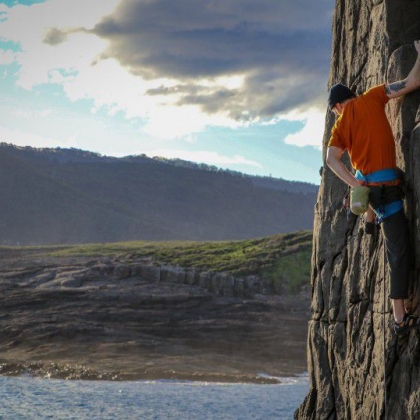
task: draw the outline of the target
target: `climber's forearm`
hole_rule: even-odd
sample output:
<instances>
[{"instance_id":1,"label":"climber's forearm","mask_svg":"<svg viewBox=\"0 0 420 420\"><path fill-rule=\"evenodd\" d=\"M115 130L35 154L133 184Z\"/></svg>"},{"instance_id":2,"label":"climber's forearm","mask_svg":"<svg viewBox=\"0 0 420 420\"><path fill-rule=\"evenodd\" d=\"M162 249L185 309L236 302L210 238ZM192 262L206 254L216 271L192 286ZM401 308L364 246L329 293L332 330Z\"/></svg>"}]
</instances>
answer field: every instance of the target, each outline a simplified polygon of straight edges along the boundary
<instances>
[{"instance_id":1,"label":"climber's forearm","mask_svg":"<svg viewBox=\"0 0 420 420\"><path fill-rule=\"evenodd\" d=\"M351 187L355 187L359 185L359 183L356 178L355 178L341 161L340 159L343 152L339 147L330 146L327 150L326 163L335 174L347 184Z\"/></svg>"},{"instance_id":2,"label":"climber's forearm","mask_svg":"<svg viewBox=\"0 0 420 420\"><path fill-rule=\"evenodd\" d=\"M385 91L387 95L390 99L399 97L419 88L420 88L420 41L415 41L414 45L417 52L417 58L411 70L406 78L402 80L389 84L385 86Z\"/></svg>"}]
</instances>

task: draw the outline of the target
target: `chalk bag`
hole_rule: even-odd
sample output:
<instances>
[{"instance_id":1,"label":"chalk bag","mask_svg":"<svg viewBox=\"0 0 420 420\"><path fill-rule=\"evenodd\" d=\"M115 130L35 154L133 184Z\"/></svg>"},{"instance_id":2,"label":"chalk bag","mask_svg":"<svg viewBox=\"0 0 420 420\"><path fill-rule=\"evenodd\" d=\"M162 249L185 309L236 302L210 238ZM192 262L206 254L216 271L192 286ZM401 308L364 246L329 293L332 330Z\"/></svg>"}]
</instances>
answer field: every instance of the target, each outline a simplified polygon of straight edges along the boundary
<instances>
[{"instance_id":1,"label":"chalk bag","mask_svg":"<svg viewBox=\"0 0 420 420\"><path fill-rule=\"evenodd\" d=\"M351 212L357 215L363 214L368 211L369 203L369 194L370 190L368 186L361 186L356 187L352 187L350 191L350 208Z\"/></svg>"}]
</instances>

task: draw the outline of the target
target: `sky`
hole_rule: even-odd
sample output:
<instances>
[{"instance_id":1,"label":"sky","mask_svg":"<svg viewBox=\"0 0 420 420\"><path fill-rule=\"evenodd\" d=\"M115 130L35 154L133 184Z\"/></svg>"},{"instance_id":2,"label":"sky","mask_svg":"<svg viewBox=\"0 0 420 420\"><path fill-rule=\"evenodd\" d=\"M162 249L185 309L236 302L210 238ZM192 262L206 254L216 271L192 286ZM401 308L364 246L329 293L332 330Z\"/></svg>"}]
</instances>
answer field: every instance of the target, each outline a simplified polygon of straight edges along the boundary
<instances>
[{"instance_id":1,"label":"sky","mask_svg":"<svg viewBox=\"0 0 420 420\"><path fill-rule=\"evenodd\" d=\"M141 154L188 160L252 174L320 184L319 170L322 165L321 152L326 110L327 83L330 63L333 2L327 0L156 0L0 0L0 141L21 146L76 148L116 157Z\"/></svg>"}]
</instances>

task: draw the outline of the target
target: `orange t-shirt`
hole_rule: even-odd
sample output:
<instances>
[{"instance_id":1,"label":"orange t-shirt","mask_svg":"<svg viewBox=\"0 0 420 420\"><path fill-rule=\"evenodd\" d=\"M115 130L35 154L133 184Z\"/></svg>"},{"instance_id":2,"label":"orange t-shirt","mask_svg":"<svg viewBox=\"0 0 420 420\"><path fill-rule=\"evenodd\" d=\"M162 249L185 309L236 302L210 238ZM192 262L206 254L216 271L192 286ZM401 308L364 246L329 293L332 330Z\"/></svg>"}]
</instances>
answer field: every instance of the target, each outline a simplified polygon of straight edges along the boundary
<instances>
[{"instance_id":1,"label":"orange t-shirt","mask_svg":"<svg viewBox=\"0 0 420 420\"><path fill-rule=\"evenodd\" d=\"M385 92L385 85L383 84L370 89L350 102L346 104L343 112L336 122L332 129L328 146L334 146L348 151L353 168L360 171L365 175L383 169L396 168L396 153L394 137L389 122L385 113L385 106L389 99Z\"/></svg>"}]
</instances>

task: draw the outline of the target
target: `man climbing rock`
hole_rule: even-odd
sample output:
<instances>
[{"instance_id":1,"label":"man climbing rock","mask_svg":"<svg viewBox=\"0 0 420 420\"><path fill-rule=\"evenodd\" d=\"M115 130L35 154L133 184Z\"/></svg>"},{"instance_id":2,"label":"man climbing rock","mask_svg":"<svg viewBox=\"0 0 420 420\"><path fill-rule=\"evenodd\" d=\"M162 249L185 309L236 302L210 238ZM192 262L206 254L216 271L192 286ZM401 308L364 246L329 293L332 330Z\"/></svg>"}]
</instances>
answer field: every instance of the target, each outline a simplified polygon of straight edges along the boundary
<instances>
[{"instance_id":1,"label":"man climbing rock","mask_svg":"<svg viewBox=\"0 0 420 420\"><path fill-rule=\"evenodd\" d=\"M399 335L405 334L413 328L420 328L420 319L406 312L404 300L408 298L409 260L409 235L403 207L400 184L401 180L401 172L396 165L396 149L392 131L385 112L385 106L388 101L402 96L420 87L420 40L413 42L417 53L417 59L406 79L392 83L375 86L358 96L346 86L339 84L333 85L329 92L328 105L338 118L331 132L331 137L328 144L326 162L335 174L350 186L352 195L363 201L363 193L366 193L366 208L368 201L370 207L365 216L367 233L372 230L374 217L381 224L386 246L390 277L390 297L392 304L395 323L394 330ZM341 161L341 157L347 149L355 174L353 175Z\"/></svg>"}]
</instances>

